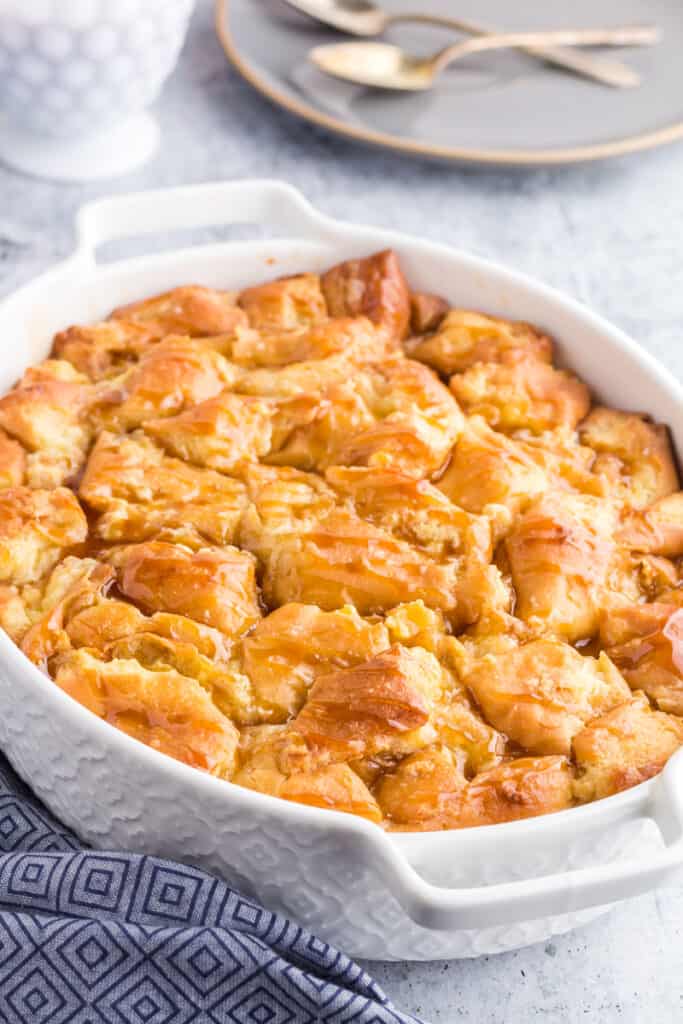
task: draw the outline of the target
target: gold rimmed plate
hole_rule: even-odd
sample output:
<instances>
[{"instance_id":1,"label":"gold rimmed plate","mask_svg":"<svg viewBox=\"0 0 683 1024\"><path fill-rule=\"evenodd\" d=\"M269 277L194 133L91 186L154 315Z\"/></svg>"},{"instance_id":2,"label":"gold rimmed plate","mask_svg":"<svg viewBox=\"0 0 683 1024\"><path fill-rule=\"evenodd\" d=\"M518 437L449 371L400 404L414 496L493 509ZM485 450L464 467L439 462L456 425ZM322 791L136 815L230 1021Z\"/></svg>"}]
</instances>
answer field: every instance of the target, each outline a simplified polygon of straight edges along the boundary
<instances>
[{"instance_id":1,"label":"gold rimmed plate","mask_svg":"<svg viewBox=\"0 0 683 1024\"><path fill-rule=\"evenodd\" d=\"M352 139L410 154L461 163L519 166L541 166L603 159L651 148L683 138L683 5L676 0L576 0L571 6L571 25L584 27L642 22L656 22L663 36L656 47L610 52L631 64L643 76L640 88L628 90L611 89L545 65L518 51L478 56L444 74L437 88L427 93L395 95L329 78L307 60L307 52L315 45L342 39L340 35L290 11L280 0L216 0L216 28L225 53L241 75L266 97L289 112ZM386 7L400 12L428 8L430 13L457 14L507 30L567 27L569 15L566 4L509 5L509 0L429 0L418 5L415 0L385 0ZM408 24L392 28L387 37L419 53L430 53L455 36L446 30Z\"/></svg>"}]
</instances>

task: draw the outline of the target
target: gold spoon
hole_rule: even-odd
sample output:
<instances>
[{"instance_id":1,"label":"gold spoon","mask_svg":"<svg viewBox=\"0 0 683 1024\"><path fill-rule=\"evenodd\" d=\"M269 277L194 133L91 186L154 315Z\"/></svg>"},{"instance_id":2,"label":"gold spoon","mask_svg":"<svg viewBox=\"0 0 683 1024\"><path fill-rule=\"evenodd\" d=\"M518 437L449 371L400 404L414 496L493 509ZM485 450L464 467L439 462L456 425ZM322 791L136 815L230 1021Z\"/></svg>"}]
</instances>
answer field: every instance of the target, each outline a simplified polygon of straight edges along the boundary
<instances>
[{"instance_id":1,"label":"gold spoon","mask_svg":"<svg viewBox=\"0 0 683 1024\"><path fill-rule=\"evenodd\" d=\"M391 90L422 91L432 87L437 77L446 67L474 53L490 50L552 44L573 46L601 44L607 31L612 36L615 30L591 29L511 33L481 36L458 42L426 58L416 57L393 45L373 42L354 42L317 46L310 51L309 58L322 71L332 76L363 85ZM623 87L637 86L641 81L636 72L623 65L619 73L619 85Z\"/></svg>"},{"instance_id":2,"label":"gold spoon","mask_svg":"<svg viewBox=\"0 0 683 1024\"><path fill-rule=\"evenodd\" d=\"M283 0L287 5L321 23L352 35L367 37L379 36L391 25L402 22L413 22L446 27L473 36L488 35L491 30L479 24L452 17L416 13L396 14L385 11L370 0ZM617 87L633 85L632 72L622 62L561 47L545 45L522 47L524 51L546 62L603 83ZM654 43L659 36L655 26L631 26L606 30L603 45L629 45Z\"/></svg>"}]
</instances>

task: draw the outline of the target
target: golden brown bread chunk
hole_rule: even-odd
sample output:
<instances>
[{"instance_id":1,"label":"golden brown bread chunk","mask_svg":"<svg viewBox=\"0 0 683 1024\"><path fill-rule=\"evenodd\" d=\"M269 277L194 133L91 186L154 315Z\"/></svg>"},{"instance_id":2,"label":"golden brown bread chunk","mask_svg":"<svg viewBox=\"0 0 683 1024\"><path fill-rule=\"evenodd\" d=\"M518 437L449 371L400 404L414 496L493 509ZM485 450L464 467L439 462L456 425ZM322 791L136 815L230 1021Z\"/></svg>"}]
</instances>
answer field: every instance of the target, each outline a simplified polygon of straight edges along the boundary
<instances>
[{"instance_id":1,"label":"golden brown bread chunk","mask_svg":"<svg viewBox=\"0 0 683 1024\"><path fill-rule=\"evenodd\" d=\"M480 415L494 428L507 432L523 429L538 433L560 427L572 430L589 413L590 397L586 385L566 371L557 370L547 363L537 360L523 360L511 363L480 362L450 379L450 387L458 402L468 416Z\"/></svg>"},{"instance_id":2,"label":"golden brown bread chunk","mask_svg":"<svg viewBox=\"0 0 683 1024\"><path fill-rule=\"evenodd\" d=\"M683 609L664 604L639 606L653 611L650 621L641 621L641 634L608 649L608 653L632 688L644 691L651 700L663 711L683 716Z\"/></svg>"},{"instance_id":3,"label":"golden brown bread chunk","mask_svg":"<svg viewBox=\"0 0 683 1024\"><path fill-rule=\"evenodd\" d=\"M123 615L112 615L112 606L118 602L104 602L99 606L82 613L71 621L67 634L72 640L93 631L93 626L100 624L103 615L107 615L106 625L112 634L116 628L119 634L111 639L102 652L107 660L120 659L134 660L143 667L155 671L174 670L183 676L196 681L209 696L219 710L241 728L269 720L269 711L256 700L249 680L241 670L238 660L232 656L229 644L214 643L211 636L197 636L192 626L204 630L208 634L217 632L181 616L157 613L134 624L134 631L123 631Z\"/></svg>"},{"instance_id":4,"label":"golden brown bread chunk","mask_svg":"<svg viewBox=\"0 0 683 1024\"><path fill-rule=\"evenodd\" d=\"M318 475L301 471L288 467L273 467L253 464L249 466L243 475L253 506L245 514L240 542L244 546L265 557L271 551L274 535L303 532L311 525L321 520L338 506L339 499L334 490Z\"/></svg>"},{"instance_id":5,"label":"golden brown bread chunk","mask_svg":"<svg viewBox=\"0 0 683 1024\"><path fill-rule=\"evenodd\" d=\"M255 703L249 681L233 657L229 640L216 630L178 615L160 612L146 618L135 606L106 596L114 575L113 568L90 559L67 559L53 571L41 601L40 616L25 633L21 646L27 656L42 668L51 669L55 664L54 657L79 648L90 648L89 652L102 660L124 659L156 672L172 669L196 682L206 691L217 708L240 725L263 720L268 714ZM29 608L29 615L35 618L35 611Z\"/></svg>"},{"instance_id":6,"label":"golden brown bread chunk","mask_svg":"<svg viewBox=\"0 0 683 1024\"><path fill-rule=\"evenodd\" d=\"M262 334L255 331L243 333L232 346L231 358L236 364L252 369L261 367L276 368L296 363L320 360L336 355L342 355L359 363L381 359L389 355L393 348L385 331L365 317L341 317L326 320L292 330Z\"/></svg>"},{"instance_id":7,"label":"golden brown bread chunk","mask_svg":"<svg viewBox=\"0 0 683 1024\"><path fill-rule=\"evenodd\" d=\"M376 795L378 803L390 826L401 826L424 830L434 830L458 827L467 780L461 768L448 750L442 747L430 747L411 754L402 760L395 770L384 775L377 786Z\"/></svg>"},{"instance_id":8,"label":"golden brown bread chunk","mask_svg":"<svg viewBox=\"0 0 683 1024\"><path fill-rule=\"evenodd\" d=\"M363 414L355 429L353 412L347 429L345 409L336 415L337 392L328 395L331 406L329 417L323 416L320 422L323 437L327 429L337 436L332 453L316 461L318 465L365 465L380 468L396 468L419 477L430 475L442 466L463 427L463 415L445 388L429 370L412 360L388 360L353 376L353 387L373 420L368 422ZM339 398L347 403L348 399L340 390Z\"/></svg>"},{"instance_id":9,"label":"golden brown bread chunk","mask_svg":"<svg viewBox=\"0 0 683 1024\"><path fill-rule=\"evenodd\" d=\"M346 764L334 764L316 772L304 772L290 775L284 782L277 795L284 799L330 810L356 814L376 823L381 822L382 814L374 798L359 776Z\"/></svg>"},{"instance_id":10,"label":"golden brown bread chunk","mask_svg":"<svg viewBox=\"0 0 683 1024\"><path fill-rule=\"evenodd\" d=\"M310 689L307 701L288 729L296 736L303 736L309 748L311 763L317 766L351 759L389 753L395 756L404 755L429 743L436 737L430 722L430 713L441 692L442 673L438 661L430 653L418 648L405 648L395 645L365 662L318 677Z\"/></svg>"},{"instance_id":11,"label":"golden brown bread chunk","mask_svg":"<svg viewBox=\"0 0 683 1024\"><path fill-rule=\"evenodd\" d=\"M149 619L134 605L122 600L105 598L85 607L77 608L74 614L64 617L64 629L70 646L75 648L84 647L90 648L104 654L120 639L133 635L137 632L146 628L151 628ZM111 570L115 580L115 573L112 566L105 566Z\"/></svg>"},{"instance_id":12,"label":"golden brown bread chunk","mask_svg":"<svg viewBox=\"0 0 683 1024\"><path fill-rule=\"evenodd\" d=\"M166 335L176 334L199 337L225 334L234 331L237 326L246 323L244 313L237 307L235 292L220 291L198 285L182 286L152 297L120 307L111 313L112 319L140 325L160 338Z\"/></svg>"},{"instance_id":13,"label":"golden brown bread chunk","mask_svg":"<svg viewBox=\"0 0 683 1024\"><path fill-rule=\"evenodd\" d=\"M386 328L391 337L401 339L406 336L410 324L411 308L410 293L396 254L391 250L386 250L362 259L352 259L331 268L321 277L321 285L330 315L334 317L363 315Z\"/></svg>"},{"instance_id":14,"label":"golden brown bread chunk","mask_svg":"<svg viewBox=\"0 0 683 1024\"><path fill-rule=\"evenodd\" d=\"M426 363L434 369L447 376L464 371L478 363L512 363L527 359L550 363L552 359L552 343L550 339L530 324L489 317L477 312L461 309L451 309L440 323L437 331L414 346L409 347L410 357Z\"/></svg>"},{"instance_id":15,"label":"golden brown bread chunk","mask_svg":"<svg viewBox=\"0 0 683 1024\"><path fill-rule=\"evenodd\" d=\"M21 444L9 437L7 433L0 428L0 489L18 486L24 483L25 478L27 457L24 449Z\"/></svg>"},{"instance_id":16,"label":"golden brown bread chunk","mask_svg":"<svg viewBox=\"0 0 683 1024\"><path fill-rule=\"evenodd\" d=\"M683 555L683 492L679 491L659 499L644 509L627 509L618 534L618 542L631 550L675 558Z\"/></svg>"},{"instance_id":17,"label":"golden brown bread chunk","mask_svg":"<svg viewBox=\"0 0 683 1024\"><path fill-rule=\"evenodd\" d=\"M465 682L477 701L486 720L526 751L537 755L570 753L572 737L592 718L629 698L628 685L604 653L597 659L583 656L566 643L542 639L496 654L486 653L474 662L464 676Z\"/></svg>"},{"instance_id":18,"label":"golden brown bread chunk","mask_svg":"<svg viewBox=\"0 0 683 1024\"><path fill-rule=\"evenodd\" d=\"M173 669L183 676L194 680L206 691L217 708L237 725L241 727L269 720L268 710L259 704L255 697L249 680L241 670L238 660L226 652L226 656L209 656L197 647L192 637L174 629L164 630L156 615L148 620L133 634L120 637L107 646L105 653L109 659L133 659L145 668L156 671ZM176 616L175 624L190 621Z\"/></svg>"},{"instance_id":19,"label":"golden brown bread chunk","mask_svg":"<svg viewBox=\"0 0 683 1024\"><path fill-rule=\"evenodd\" d=\"M392 643L399 643L406 647L419 646L441 657L441 649L445 641L451 641L447 622L441 612L428 608L422 600L403 603L390 610L385 616L384 621Z\"/></svg>"},{"instance_id":20,"label":"golden brown bread chunk","mask_svg":"<svg viewBox=\"0 0 683 1024\"><path fill-rule=\"evenodd\" d=\"M487 523L450 506L432 487L391 473L381 474L388 495L383 511L376 504L377 516L371 514L372 492L358 497L363 513L358 515L349 505L343 490L357 494L355 472L331 472L330 478L341 485L337 494L315 474L259 467L249 471L246 479L253 504L243 515L239 543L256 554L263 565L264 598L271 607L291 601L315 604L329 611L351 602L364 615L392 608L405 600L423 600L430 607L445 610L454 622L471 623L485 613L507 606L510 597L495 567L489 565L490 533ZM402 484L392 496L391 492L398 479L415 498L415 507L399 513Z\"/></svg>"},{"instance_id":21,"label":"golden brown bread chunk","mask_svg":"<svg viewBox=\"0 0 683 1024\"><path fill-rule=\"evenodd\" d=\"M116 577L114 567L94 559L67 556L53 571L42 588L35 595L28 595L26 587L22 596L31 598L30 603L24 605L27 614L25 634L21 643L24 653L37 664L45 665L56 653L85 646L107 657L116 656L135 657L147 667L172 667L199 680L208 691L217 691L216 702L221 709L226 704L244 717L249 715L251 695L249 681L240 674L232 656L233 645L230 639L216 629L182 616L165 612L157 612L147 618L135 605L107 596Z\"/></svg>"},{"instance_id":22,"label":"golden brown bread chunk","mask_svg":"<svg viewBox=\"0 0 683 1024\"><path fill-rule=\"evenodd\" d=\"M149 347L162 336L154 326L122 320L111 320L91 325L74 325L59 333L54 337L52 353L55 358L66 360L82 373L94 381L120 373L132 363L136 362Z\"/></svg>"},{"instance_id":23,"label":"golden brown bread chunk","mask_svg":"<svg viewBox=\"0 0 683 1024\"><path fill-rule=\"evenodd\" d=\"M91 419L100 428L123 431L135 429L151 418L164 416L173 416L185 409L216 395L236 380L236 369L221 355L198 340L187 337L171 335L151 348L136 365L117 378L102 382L91 408Z\"/></svg>"},{"instance_id":24,"label":"golden brown bread chunk","mask_svg":"<svg viewBox=\"0 0 683 1024\"><path fill-rule=\"evenodd\" d=\"M377 789L378 802L386 816L390 828L426 830L435 830L496 824L531 817L572 807L572 770L566 758L557 756L524 758L502 763L491 769L477 774L469 783L449 753L442 748L429 748L405 758L393 773L385 775Z\"/></svg>"},{"instance_id":25,"label":"golden brown bread chunk","mask_svg":"<svg viewBox=\"0 0 683 1024\"><path fill-rule=\"evenodd\" d=\"M435 483L453 502L470 512L482 513L490 506L501 505L515 513L529 503L535 495L542 493L550 487L550 478L533 451L526 445L492 429L482 417L467 418L461 437L456 444L446 471Z\"/></svg>"},{"instance_id":26,"label":"golden brown bread chunk","mask_svg":"<svg viewBox=\"0 0 683 1024\"><path fill-rule=\"evenodd\" d=\"M657 601L667 604L672 604L677 608L683 606L683 583L679 577L676 585L669 588L657 591ZM679 568L682 568L679 564Z\"/></svg>"},{"instance_id":27,"label":"golden brown bread chunk","mask_svg":"<svg viewBox=\"0 0 683 1024\"><path fill-rule=\"evenodd\" d=\"M434 294L422 292L413 292L410 297L411 309L410 329L413 334L420 335L430 331L436 331L449 309L449 304L443 297Z\"/></svg>"},{"instance_id":28,"label":"golden brown bread chunk","mask_svg":"<svg viewBox=\"0 0 683 1024\"><path fill-rule=\"evenodd\" d=\"M104 662L95 657L86 648L65 654L60 660L54 677L57 685L86 708L128 734L161 752L214 775L229 778L234 771L239 735L238 730L216 707L202 687L195 680L187 678L172 670L149 671L133 660L120 659Z\"/></svg>"},{"instance_id":29,"label":"golden brown bread chunk","mask_svg":"<svg viewBox=\"0 0 683 1024\"><path fill-rule=\"evenodd\" d=\"M657 600L663 592L678 588L681 581L679 566L673 561L662 556L642 554L635 552L632 557L637 569L641 594L649 600Z\"/></svg>"},{"instance_id":30,"label":"golden brown bread chunk","mask_svg":"<svg viewBox=\"0 0 683 1024\"><path fill-rule=\"evenodd\" d=\"M353 465L400 469L418 477L430 475L442 466L463 427L462 413L448 391L428 368L409 359L393 358L380 363L358 366L347 379L322 390L316 408L312 409L303 425L293 430L278 452L268 461L299 466L303 469L323 469L331 465Z\"/></svg>"},{"instance_id":31,"label":"golden brown bread chunk","mask_svg":"<svg viewBox=\"0 0 683 1024\"><path fill-rule=\"evenodd\" d=\"M655 601L644 603L631 603L619 598L612 605L608 604L602 611L600 625L600 643L607 650L657 631L663 626L671 615L683 606L683 589L679 588L668 592L662 592Z\"/></svg>"},{"instance_id":32,"label":"golden brown bread chunk","mask_svg":"<svg viewBox=\"0 0 683 1024\"><path fill-rule=\"evenodd\" d=\"M578 777L575 783L575 795L582 801L598 799L631 787L646 780L661 771L667 760L683 743L683 720L659 711L652 710L644 694L635 694L632 699L591 722L574 737L573 748L578 768Z\"/></svg>"},{"instance_id":33,"label":"golden brown bread chunk","mask_svg":"<svg viewBox=\"0 0 683 1024\"><path fill-rule=\"evenodd\" d=\"M447 557L459 554L465 557L476 553L483 562L491 561L491 536L489 522L483 517L472 515L448 500L442 491L425 480L418 479L400 470L334 466L327 470L325 478L342 496L350 498L359 516L428 551L436 557Z\"/></svg>"},{"instance_id":34,"label":"golden brown bread chunk","mask_svg":"<svg viewBox=\"0 0 683 1024\"><path fill-rule=\"evenodd\" d=\"M247 521L251 532L242 538L242 544L257 553L264 563L263 588L265 600L271 606L297 601L317 605L329 612L351 602L362 614L372 614L391 608L405 600L421 598L428 606L456 612L459 563L454 559L439 564L411 545L374 526L348 511L338 510L311 524L304 530L283 531L275 535L264 522Z\"/></svg>"},{"instance_id":35,"label":"golden brown bread chunk","mask_svg":"<svg viewBox=\"0 0 683 1024\"><path fill-rule=\"evenodd\" d=\"M260 621L242 643L242 666L252 685L255 697L261 707L268 709L270 721L285 722L299 711L313 682L318 676L365 661L389 646L388 631L382 622L364 620L351 605L337 611L326 612L314 605L287 603Z\"/></svg>"},{"instance_id":36,"label":"golden brown bread chunk","mask_svg":"<svg viewBox=\"0 0 683 1024\"><path fill-rule=\"evenodd\" d=\"M471 515L449 501L442 492L425 480L418 480L394 469L376 470L360 467L333 467L326 472L326 479L343 495L350 498L359 517L405 541L442 563L458 559L458 573L455 594L457 610L453 621L463 626L477 621L482 615L494 614L510 605L510 594L503 584L495 567L490 565L492 550L491 528L488 519Z\"/></svg>"},{"instance_id":37,"label":"golden brown bread chunk","mask_svg":"<svg viewBox=\"0 0 683 1024\"><path fill-rule=\"evenodd\" d=\"M520 518L504 542L517 599L516 614L533 628L571 643L595 635L599 626L600 610L607 584L607 577L614 551L613 535L616 517L609 503L593 497L570 494L550 493L537 499Z\"/></svg>"},{"instance_id":38,"label":"golden brown bread chunk","mask_svg":"<svg viewBox=\"0 0 683 1024\"><path fill-rule=\"evenodd\" d=\"M21 643L25 653L36 663L44 662L56 652L85 647L108 657L112 647L119 639L131 636L144 628L149 621L133 604L113 599L95 599L93 603L82 599L79 593L76 601L71 601L71 594L67 594L61 608L50 609L42 620L35 624ZM51 627L55 622L61 627L57 631ZM84 587L84 597L88 593Z\"/></svg>"},{"instance_id":39,"label":"golden brown bread chunk","mask_svg":"<svg viewBox=\"0 0 683 1024\"><path fill-rule=\"evenodd\" d=\"M0 584L0 626L16 644L19 644L31 624L25 602L17 586L5 584Z\"/></svg>"},{"instance_id":40,"label":"golden brown bread chunk","mask_svg":"<svg viewBox=\"0 0 683 1024\"><path fill-rule=\"evenodd\" d=\"M0 399L0 428L20 442L29 452L26 462L26 482L35 487L57 487L74 476L82 464L92 432L85 417L91 394L90 382L68 362L60 360L49 360L28 369L17 386Z\"/></svg>"},{"instance_id":41,"label":"golden brown bread chunk","mask_svg":"<svg viewBox=\"0 0 683 1024\"><path fill-rule=\"evenodd\" d=\"M72 642L68 630L70 621L75 617L99 605L116 577L113 568L90 558L84 559L71 556L60 563L51 574L40 599L36 620L23 637L20 648L32 662L45 668L54 654L71 650Z\"/></svg>"},{"instance_id":42,"label":"golden brown bread chunk","mask_svg":"<svg viewBox=\"0 0 683 1024\"><path fill-rule=\"evenodd\" d=\"M327 307L322 292L318 276L313 274L302 274L295 276L287 277L246 289L239 294L239 305L247 314L251 326L261 332L270 333L295 330L315 324L327 318Z\"/></svg>"},{"instance_id":43,"label":"golden brown bread chunk","mask_svg":"<svg viewBox=\"0 0 683 1024\"><path fill-rule=\"evenodd\" d=\"M40 664L46 662L53 650L69 647L67 639L61 637L60 631L66 620L66 614L58 620L47 622L55 605L64 599L72 585L77 585L80 579L95 570L100 579L113 574L111 569L92 558L82 558L75 555L66 555L52 571L35 581L22 584L0 584L0 625L20 647L33 629L37 629L36 646L36 657L31 659ZM54 621L60 628L55 632L52 628ZM59 640L56 648L53 643L55 636Z\"/></svg>"},{"instance_id":44,"label":"golden brown bread chunk","mask_svg":"<svg viewBox=\"0 0 683 1024\"><path fill-rule=\"evenodd\" d=\"M471 708L468 695L459 675L463 644L453 636L452 622L439 610L429 608L420 598L396 606L385 614L383 620L392 645L397 644L408 648L419 647L435 655L442 666L442 699L438 710L445 737L450 705L455 702L464 703ZM448 747L453 745L449 739L444 738L444 742ZM460 726L453 726L459 730Z\"/></svg>"},{"instance_id":45,"label":"golden brown bread chunk","mask_svg":"<svg viewBox=\"0 0 683 1024\"><path fill-rule=\"evenodd\" d=\"M673 583L678 584L678 576L665 582L662 573L658 567L652 565L658 556L647 556L625 550L617 546L608 578L610 589L606 592L600 615L599 639L602 640L606 623L613 614L629 603L652 602L658 601L659 595ZM675 571L675 566L670 564Z\"/></svg>"},{"instance_id":46,"label":"golden brown bread chunk","mask_svg":"<svg viewBox=\"0 0 683 1024\"><path fill-rule=\"evenodd\" d=\"M282 753L286 738L278 726L260 726L250 730L244 729L242 735L243 743L242 764L233 781L242 786L285 799L327 809L357 814L375 822L381 822L382 814L373 796L358 775L346 764L334 764L315 770L289 773L286 756Z\"/></svg>"},{"instance_id":47,"label":"golden brown bread chunk","mask_svg":"<svg viewBox=\"0 0 683 1024\"><path fill-rule=\"evenodd\" d=\"M456 694L449 694L437 705L432 719L440 741L447 750L453 755L468 777L497 765L506 752L506 737L494 728L473 708L464 695Z\"/></svg>"},{"instance_id":48,"label":"golden brown bread chunk","mask_svg":"<svg viewBox=\"0 0 683 1024\"><path fill-rule=\"evenodd\" d=\"M190 463L227 473L239 471L249 462L254 462L269 452L271 444L271 426L272 406L266 401L231 393L227 391L194 405L176 416L149 420L144 423L144 430L171 454Z\"/></svg>"},{"instance_id":49,"label":"golden brown bread chunk","mask_svg":"<svg viewBox=\"0 0 683 1024\"><path fill-rule=\"evenodd\" d=\"M220 630L230 636L245 632L261 618L253 556L234 547L209 547L194 551L180 545L153 541L133 545L111 552L109 558L117 570L118 586L122 593L148 613L163 611L183 615Z\"/></svg>"},{"instance_id":50,"label":"golden brown bread chunk","mask_svg":"<svg viewBox=\"0 0 683 1024\"><path fill-rule=\"evenodd\" d=\"M250 370L241 368L241 373L233 388L236 392L262 398L270 398L282 400L309 398L309 406L313 411L317 410L322 392L337 383L346 381L356 373L358 362L354 357L353 352L341 351L326 357L315 359L310 359L281 366L261 368Z\"/></svg>"},{"instance_id":51,"label":"golden brown bread chunk","mask_svg":"<svg viewBox=\"0 0 683 1024\"><path fill-rule=\"evenodd\" d=\"M51 570L68 549L83 542L87 535L87 524L85 516L76 498L70 490L60 487L53 490L33 489L21 486L0 491L0 582L21 584L38 580Z\"/></svg>"},{"instance_id":52,"label":"golden brown bread chunk","mask_svg":"<svg viewBox=\"0 0 683 1024\"><path fill-rule=\"evenodd\" d=\"M116 435L103 430L91 452L79 489L79 496L92 509L100 513L94 528L98 537L110 542L134 542L154 537L165 529L190 527L211 543L232 543L247 501L246 489L243 484L213 471L198 469L181 460L168 457L143 435Z\"/></svg>"},{"instance_id":53,"label":"golden brown bread chunk","mask_svg":"<svg viewBox=\"0 0 683 1024\"><path fill-rule=\"evenodd\" d=\"M521 757L509 762L504 762L492 769L478 774L469 784L464 794L458 823L459 827L467 827L503 823L567 809L573 805L572 781L573 777L572 769L566 758L559 756Z\"/></svg>"},{"instance_id":54,"label":"golden brown bread chunk","mask_svg":"<svg viewBox=\"0 0 683 1024\"><path fill-rule=\"evenodd\" d=\"M214 628L180 615L164 612L156 612L150 616L143 615L136 606L125 601L107 598L76 612L66 623L66 631L73 647L91 647L107 654L116 643L140 633L151 634L180 643L192 645L198 652L214 662L222 664L230 660L233 647L232 639Z\"/></svg>"},{"instance_id":55,"label":"golden brown bread chunk","mask_svg":"<svg viewBox=\"0 0 683 1024\"><path fill-rule=\"evenodd\" d=\"M502 533L516 515L530 504L535 497L549 490L566 490L598 496L604 494L601 480L590 473L593 452L572 442L566 435L546 434L538 436L510 437L492 428L479 416L468 417L445 472L434 482L452 501L471 512L484 512L496 521L498 531ZM502 509L507 512L501 519Z\"/></svg>"},{"instance_id":56,"label":"golden brown bread chunk","mask_svg":"<svg viewBox=\"0 0 683 1024\"><path fill-rule=\"evenodd\" d=\"M597 454L594 466L595 473L604 475L611 484L623 491L628 504L641 508L678 490L679 483L667 428L651 421L647 417L603 407L595 407L580 425L579 430L582 443L594 449Z\"/></svg>"}]
</instances>

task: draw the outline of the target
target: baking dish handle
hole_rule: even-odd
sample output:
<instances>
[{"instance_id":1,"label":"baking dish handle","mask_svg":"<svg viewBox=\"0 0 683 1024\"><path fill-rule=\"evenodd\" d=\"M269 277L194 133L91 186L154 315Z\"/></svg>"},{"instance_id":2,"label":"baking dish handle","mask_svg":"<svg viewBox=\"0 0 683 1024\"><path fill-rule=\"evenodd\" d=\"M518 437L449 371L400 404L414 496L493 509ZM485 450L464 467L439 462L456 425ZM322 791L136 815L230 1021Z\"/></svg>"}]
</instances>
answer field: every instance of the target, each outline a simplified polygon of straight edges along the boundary
<instances>
[{"instance_id":1,"label":"baking dish handle","mask_svg":"<svg viewBox=\"0 0 683 1024\"><path fill-rule=\"evenodd\" d=\"M94 201L80 208L76 223L78 243L75 259L95 263L95 249L104 243L123 238L186 229L232 225L256 224L291 233L292 237L318 240L333 233L337 236L344 226L320 213L293 187L281 181L264 179L244 181L217 182L115 196Z\"/></svg>"},{"instance_id":2,"label":"baking dish handle","mask_svg":"<svg viewBox=\"0 0 683 1024\"><path fill-rule=\"evenodd\" d=\"M532 879L472 888L445 888L426 882L391 843L383 844L388 883L409 916L419 925L436 930L478 929L567 914L620 901L652 889L669 881L683 865L683 748L671 758L664 771L658 776L642 806L642 816L652 818L660 830L664 843L663 848L641 861L635 859L573 870Z\"/></svg>"}]
</instances>

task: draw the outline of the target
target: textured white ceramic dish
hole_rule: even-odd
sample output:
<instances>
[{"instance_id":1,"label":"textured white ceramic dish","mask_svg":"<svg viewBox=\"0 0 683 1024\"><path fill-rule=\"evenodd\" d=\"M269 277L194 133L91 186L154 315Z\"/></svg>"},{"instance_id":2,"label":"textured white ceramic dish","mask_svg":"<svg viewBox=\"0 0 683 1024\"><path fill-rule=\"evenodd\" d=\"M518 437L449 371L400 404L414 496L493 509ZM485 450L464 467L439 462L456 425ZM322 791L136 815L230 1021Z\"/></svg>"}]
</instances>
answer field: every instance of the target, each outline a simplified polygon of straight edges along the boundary
<instances>
[{"instance_id":1,"label":"textured white ceramic dish","mask_svg":"<svg viewBox=\"0 0 683 1024\"><path fill-rule=\"evenodd\" d=\"M673 757L660 777L624 793L581 808L516 823L433 834L388 834L360 818L277 800L210 777L154 751L102 722L59 690L0 631L0 743L17 769L55 813L97 847L152 852L201 865L358 956L382 959L432 959L493 953L540 941L590 919L610 904L669 882L683 863L683 752ZM293 188L272 180L205 185L107 199L85 206L78 219L79 243L74 255L0 304L0 335L6 340L0 363L0 388L8 388L27 365L45 357L55 330L105 315L112 307L183 282L238 288L275 276L328 265L391 245L398 251L412 286L442 292L451 302L535 322L558 338L560 353L608 401L625 408L645 410L671 425L679 447L683 444L682 390L673 378L621 332L576 303L520 275L464 253L391 232L337 222L319 214ZM98 265L95 247L116 238L220 224L256 224L285 238L223 243Z\"/></svg>"}]
</instances>

